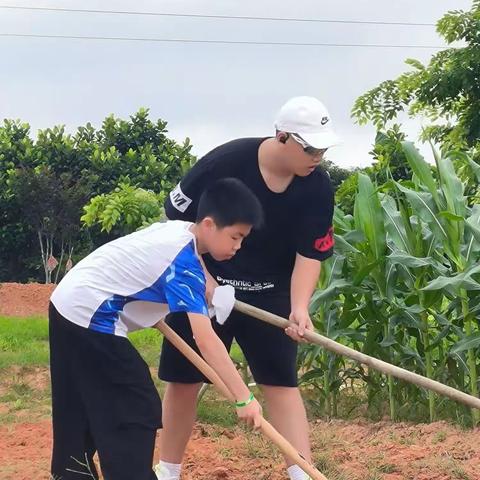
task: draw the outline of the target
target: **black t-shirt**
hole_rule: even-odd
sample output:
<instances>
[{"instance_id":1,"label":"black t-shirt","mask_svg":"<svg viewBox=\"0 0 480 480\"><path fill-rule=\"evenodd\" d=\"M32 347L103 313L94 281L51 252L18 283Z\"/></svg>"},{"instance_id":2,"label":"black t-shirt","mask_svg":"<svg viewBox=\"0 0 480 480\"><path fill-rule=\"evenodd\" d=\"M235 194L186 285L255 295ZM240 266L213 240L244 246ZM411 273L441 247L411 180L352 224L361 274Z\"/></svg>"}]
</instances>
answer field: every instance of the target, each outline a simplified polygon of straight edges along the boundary
<instances>
[{"instance_id":1,"label":"black t-shirt","mask_svg":"<svg viewBox=\"0 0 480 480\"><path fill-rule=\"evenodd\" d=\"M243 293L263 292L288 293L290 288L290 280L297 252L303 256L319 260L324 260L333 254L333 233L332 222L334 202L334 193L328 174L319 168L306 177L295 176L286 190L281 193L272 192L266 185L259 168L258 159L258 149L264 138L245 138L229 142L214 149L198 161L170 194L165 204L167 218L195 221L198 202L204 188L217 179L228 177L234 177L244 182L256 195L263 206L265 217L264 226L257 231L253 230L243 242L241 248L231 260L218 262L208 255L204 256L207 269L220 284L230 284Z\"/></svg>"}]
</instances>

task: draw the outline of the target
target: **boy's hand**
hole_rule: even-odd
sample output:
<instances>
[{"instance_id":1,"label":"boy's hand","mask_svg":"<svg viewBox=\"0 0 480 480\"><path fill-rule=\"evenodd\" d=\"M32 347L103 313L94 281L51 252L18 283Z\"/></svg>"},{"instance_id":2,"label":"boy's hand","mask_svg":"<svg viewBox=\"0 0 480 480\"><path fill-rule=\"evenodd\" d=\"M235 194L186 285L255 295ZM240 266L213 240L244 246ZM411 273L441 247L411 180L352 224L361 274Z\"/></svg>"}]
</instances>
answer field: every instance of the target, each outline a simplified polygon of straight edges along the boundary
<instances>
[{"instance_id":1,"label":"boy's hand","mask_svg":"<svg viewBox=\"0 0 480 480\"><path fill-rule=\"evenodd\" d=\"M285 333L291 337L294 340L298 342L306 342L304 335L306 329L312 331L314 330L312 322L307 309L299 309L291 312L289 319L294 325L290 326L285 329Z\"/></svg>"},{"instance_id":2,"label":"boy's hand","mask_svg":"<svg viewBox=\"0 0 480 480\"><path fill-rule=\"evenodd\" d=\"M260 428L262 417L263 419L262 411L262 407L255 398L249 404L243 407L237 407L236 410L239 419L246 422L250 426L256 429Z\"/></svg>"}]
</instances>

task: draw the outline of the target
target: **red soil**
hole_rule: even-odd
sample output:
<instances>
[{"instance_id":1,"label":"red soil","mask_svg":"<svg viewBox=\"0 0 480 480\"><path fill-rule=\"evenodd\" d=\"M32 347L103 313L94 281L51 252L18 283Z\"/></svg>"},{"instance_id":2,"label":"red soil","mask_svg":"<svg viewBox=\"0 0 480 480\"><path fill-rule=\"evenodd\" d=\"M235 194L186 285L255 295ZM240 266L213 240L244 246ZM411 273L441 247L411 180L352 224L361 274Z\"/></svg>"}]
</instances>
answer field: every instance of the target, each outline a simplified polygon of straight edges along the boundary
<instances>
[{"instance_id":1,"label":"red soil","mask_svg":"<svg viewBox=\"0 0 480 480\"><path fill-rule=\"evenodd\" d=\"M311 423L313 450L317 465L332 480L480 480L480 429L464 430L445 422L418 425L402 423L333 420L329 421L319 420ZM280 454L257 434L249 433L238 427L230 430L199 424L189 444L182 480L281 480L286 478ZM0 480L48 480L48 474L51 449L51 431L50 420L44 414L30 416L24 412L17 415L13 423L0 423ZM46 315L49 297L53 287L44 285L0 284L0 314L13 316ZM48 372L42 368L36 368L21 380L37 390L48 388ZM19 372L15 369L1 374L0 396L8 391L9 378L18 376ZM9 405L0 401L0 418L10 410ZM159 445L155 453L158 460Z\"/></svg>"},{"instance_id":2,"label":"red soil","mask_svg":"<svg viewBox=\"0 0 480 480\"><path fill-rule=\"evenodd\" d=\"M23 317L37 315L46 315L48 308L49 299L55 285L47 285L32 283L33 284L2 283L0 286L0 315L9 316L16 316Z\"/></svg>"}]
</instances>

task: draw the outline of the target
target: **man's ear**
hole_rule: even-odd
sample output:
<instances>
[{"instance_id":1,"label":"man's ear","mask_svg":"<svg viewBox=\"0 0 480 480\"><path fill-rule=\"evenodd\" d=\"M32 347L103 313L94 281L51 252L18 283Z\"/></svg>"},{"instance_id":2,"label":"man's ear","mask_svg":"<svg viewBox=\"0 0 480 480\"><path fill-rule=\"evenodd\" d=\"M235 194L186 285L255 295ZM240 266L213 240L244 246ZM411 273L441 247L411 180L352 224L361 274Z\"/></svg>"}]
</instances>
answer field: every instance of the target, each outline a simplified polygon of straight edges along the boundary
<instances>
[{"instance_id":1,"label":"man's ear","mask_svg":"<svg viewBox=\"0 0 480 480\"><path fill-rule=\"evenodd\" d=\"M285 144L289 137L289 135L287 132L283 132L279 131L281 132L277 132L276 137L279 142L283 144Z\"/></svg>"}]
</instances>

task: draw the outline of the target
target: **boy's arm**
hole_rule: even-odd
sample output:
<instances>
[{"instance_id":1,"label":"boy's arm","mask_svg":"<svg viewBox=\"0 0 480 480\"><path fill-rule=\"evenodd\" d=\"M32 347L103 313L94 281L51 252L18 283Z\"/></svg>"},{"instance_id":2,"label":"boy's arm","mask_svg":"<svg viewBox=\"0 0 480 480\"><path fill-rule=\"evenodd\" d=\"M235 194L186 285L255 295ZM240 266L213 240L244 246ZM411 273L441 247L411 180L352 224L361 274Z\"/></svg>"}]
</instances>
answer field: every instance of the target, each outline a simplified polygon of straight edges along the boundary
<instances>
[{"instance_id":1,"label":"boy's arm","mask_svg":"<svg viewBox=\"0 0 480 480\"><path fill-rule=\"evenodd\" d=\"M205 360L215 371L233 395L237 402L245 402L246 406L236 407L238 417L255 428L259 428L261 423L262 415L262 408L256 399L250 400L250 391L238 372L235 367L224 345L212 328L211 321L207 316L201 314L188 312L188 315L192 330L193 336L202 356Z\"/></svg>"},{"instance_id":2,"label":"boy's arm","mask_svg":"<svg viewBox=\"0 0 480 480\"><path fill-rule=\"evenodd\" d=\"M256 400L250 401L250 392L237 371L225 347L213 329L209 317L205 294L205 280L200 262L193 250L193 245L184 256L177 255L175 263L170 267L163 293L167 301L170 312L184 312L188 315L194 339L197 344L202 355L206 361L217 373L238 402L244 402L249 401L247 405L237 409L237 413L240 418L259 428L261 417L261 408Z\"/></svg>"},{"instance_id":3,"label":"boy's arm","mask_svg":"<svg viewBox=\"0 0 480 480\"><path fill-rule=\"evenodd\" d=\"M250 392L247 386L236 369L224 345L213 329L211 324L211 320L206 316L194 313L188 313L193 335L196 343L204 359L216 372L224 382L232 393L237 401L243 401L249 398Z\"/></svg>"}]
</instances>

